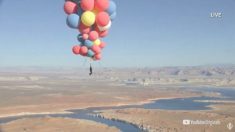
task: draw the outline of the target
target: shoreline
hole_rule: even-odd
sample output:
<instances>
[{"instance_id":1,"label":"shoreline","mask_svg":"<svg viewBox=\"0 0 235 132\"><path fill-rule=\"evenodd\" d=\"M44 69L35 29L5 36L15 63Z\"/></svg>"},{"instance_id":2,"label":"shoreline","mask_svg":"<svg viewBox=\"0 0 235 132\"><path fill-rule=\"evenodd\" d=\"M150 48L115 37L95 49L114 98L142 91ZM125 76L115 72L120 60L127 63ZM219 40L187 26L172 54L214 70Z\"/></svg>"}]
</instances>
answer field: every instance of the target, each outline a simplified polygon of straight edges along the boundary
<instances>
[{"instance_id":1,"label":"shoreline","mask_svg":"<svg viewBox=\"0 0 235 132\"><path fill-rule=\"evenodd\" d=\"M90 108L94 108L109 107L115 107L128 106L141 105L153 103L156 101L161 100L173 99L182 98L199 97L201 96L199 95L197 96L192 96L176 97L168 97L158 98L160 97L148 99L144 101L141 101L133 103L120 103L112 105L107 105L91 107L75 108L64 109L60 112L35 112L37 113L33 112L23 112L15 114L12 114L0 115L0 119L6 118L17 117L25 116L40 115L46 115L63 114L72 114L74 113L69 111L74 110L81 110Z\"/></svg>"}]
</instances>

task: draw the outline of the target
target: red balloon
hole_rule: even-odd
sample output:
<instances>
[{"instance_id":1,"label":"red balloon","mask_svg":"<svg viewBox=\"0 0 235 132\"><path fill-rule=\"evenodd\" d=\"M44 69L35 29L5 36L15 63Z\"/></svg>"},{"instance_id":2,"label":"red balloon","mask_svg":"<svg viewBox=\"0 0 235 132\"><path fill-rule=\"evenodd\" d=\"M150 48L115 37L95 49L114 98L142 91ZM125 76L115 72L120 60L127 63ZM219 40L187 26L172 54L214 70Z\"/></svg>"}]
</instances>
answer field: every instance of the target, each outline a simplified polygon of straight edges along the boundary
<instances>
[{"instance_id":1,"label":"red balloon","mask_svg":"<svg viewBox=\"0 0 235 132\"><path fill-rule=\"evenodd\" d=\"M80 49L80 54L82 55L86 55L88 51L88 48L86 46L82 46Z\"/></svg>"},{"instance_id":2,"label":"red balloon","mask_svg":"<svg viewBox=\"0 0 235 132\"><path fill-rule=\"evenodd\" d=\"M85 11L90 11L94 9L94 4L95 6L94 0L81 0L81 8Z\"/></svg>"},{"instance_id":3,"label":"red balloon","mask_svg":"<svg viewBox=\"0 0 235 132\"><path fill-rule=\"evenodd\" d=\"M92 41L94 41L99 38L99 33L98 35L97 31L91 31L89 34L89 39Z\"/></svg>"},{"instance_id":4,"label":"red balloon","mask_svg":"<svg viewBox=\"0 0 235 132\"><path fill-rule=\"evenodd\" d=\"M98 46L102 49L106 46L106 43L104 42L100 42L102 43Z\"/></svg>"},{"instance_id":5,"label":"red balloon","mask_svg":"<svg viewBox=\"0 0 235 132\"><path fill-rule=\"evenodd\" d=\"M110 21L110 17L108 13L104 12L101 12L97 14L96 18L96 22L99 26L103 27L108 25Z\"/></svg>"},{"instance_id":6,"label":"red balloon","mask_svg":"<svg viewBox=\"0 0 235 132\"><path fill-rule=\"evenodd\" d=\"M69 14L76 13L78 9L78 7L76 3L70 1L66 1L64 5L64 9L65 13L69 15Z\"/></svg>"},{"instance_id":7,"label":"red balloon","mask_svg":"<svg viewBox=\"0 0 235 132\"><path fill-rule=\"evenodd\" d=\"M97 54L101 53L101 48L99 46L95 45L93 45L92 48L91 48L94 53Z\"/></svg>"},{"instance_id":8,"label":"red balloon","mask_svg":"<svg viewBox=\"0 0 235 132\"><path fill-rule=\"evenodd\" d=\"M72 49L73 53L76 55L80 54L80 48L82 47L78 46L74 46Z\"/></svg>"},{"instance_id":9,"label":"red balloon","mask_svg":"<svg viewBox=\"0 0 235 132\"><path fill-rule=\"evenodd\" d=\"M85 41L86 40L89 38L89 35L87 34L83 34L82 37Z\"/></svg>"},{"instance_id":10,"label":"red balloon","mask_svg":"<svg viewBox=\"0 0 235 132\"><path fill-rule=\"evenodd\" d=\"M90 32L91 28L84 25L85 24L80 23L79 27L79 31L83 34L88 34Z\"/></svg>"},{"instance_id":11,"label":"red balloon","mask_svg":"<svg viewBox=\"0 0 235 132\"><path fill-rule=\"evenodd\" d=\"M101 54L96 54L94 57L95 60L101 60L102 56Z\"/></svg>"},{"instance_id":12,"label":"red balloon","mask_svg":"<svg viewBox=\"0 0 235 132\"><path fill-rule=\"evenodd\" d=\"M95 3L95 8L99 10L100 11L104 11L108 9L109 7L109 0L96 0Z\"/></svg>"},{"instance_id":13,"label":"red balloon","mask_svg":"<svg viewBox=\"0 0 235 132\"><path fill-rule=\"evenodd\" d=\"M99 36L102 38L108 35L108 30L104 30L106 31L101 31L99 32Z\"/></svg>"},{"instance_id":14,"label":"red balloon","mask_svg":"<svg viewBox=\"0 0 235 132\"><path fill-rule=\"evenodd\" d=\"M102 31L101 32L96 24L95 29L95 31L97 31L99 35L99 37L101 37L102 38L107 36L109 31L108 30Z\"/></svg>"}]
</instances>

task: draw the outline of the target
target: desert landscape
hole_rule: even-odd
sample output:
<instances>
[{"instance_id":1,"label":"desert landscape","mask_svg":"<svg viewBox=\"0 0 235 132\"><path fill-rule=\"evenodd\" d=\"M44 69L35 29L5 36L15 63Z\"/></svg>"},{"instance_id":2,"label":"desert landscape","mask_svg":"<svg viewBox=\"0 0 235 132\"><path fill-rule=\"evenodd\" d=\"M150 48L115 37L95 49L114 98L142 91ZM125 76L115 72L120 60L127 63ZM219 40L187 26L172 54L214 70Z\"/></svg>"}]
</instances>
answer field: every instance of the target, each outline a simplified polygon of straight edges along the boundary
<instances>
[{"instance_id":1,"label":"desert landscape","mask_svg":"<svg viewBox=\"0 0 235 132\"><path fill-rule=\"evenodd\" d=\"M126 131L114 124L120 122L135 126L138 131L190 131L206 131L211 132L232 131L227 128L227 123L235 124L235 112L234 114L235 103L235 99L227 99L219 92L212 89L226 89L233 90L235 87L235 66L199 66L197 67L174 67L152 68L119 68L108 68L96 69L94 75L90 77L87 73L87 69L77 68L43 68L39 67L21 68L0 68L0 132L7 132L30 131L44 131L56 132L60 129L62 131L112 131ZM176 110L170 108L156 107L158 108L142 107L137 107L162 100L180 99L178 98L198 98L192 102L203 103L208 103L208 109L196 110L184 110L184 108ZM219 120L221 125L194 125L186 126L182 124L184 119L199 120ZM70 110L86 110L86 108L94 108L93 112L88 112L83 115L76 116L75 112ZM200 97L216 98L211 100L204 100ZM113 120L114 125L108 124L109 120ZM103 122L98 120L98 118L106 120ZM97 119L89 119L95 116ZM209 88L211 90L201 90ZM90 117L82 117L86 115Z\"/></svg>"}]
</instances>

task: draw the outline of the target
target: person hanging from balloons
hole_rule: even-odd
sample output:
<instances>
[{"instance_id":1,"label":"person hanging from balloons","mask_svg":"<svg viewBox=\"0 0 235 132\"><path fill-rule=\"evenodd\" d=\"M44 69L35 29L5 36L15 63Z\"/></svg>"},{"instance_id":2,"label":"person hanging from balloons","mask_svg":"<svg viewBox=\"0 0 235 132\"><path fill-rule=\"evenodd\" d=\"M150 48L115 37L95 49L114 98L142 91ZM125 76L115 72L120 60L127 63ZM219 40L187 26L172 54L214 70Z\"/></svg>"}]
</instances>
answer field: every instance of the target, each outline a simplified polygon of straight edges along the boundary
<instances>
[{"instance_id":1,"label":"person hanging from balloons","mask_svg":"<svg viewBox=\"0 0 235 132\"><path fill-rule=\"evenodd\" d=\"M64 9L65 13L68 15L67 18L67 25L71 28L78 30L79 34L78 33L77 40L81 43L77 45L75 45L72 49L73 53L76 55L81 55L81 56L90 58L94 61L99 61L102 57L101 53L102 49L107 45L100 39L106 37L108 34L109 29L111 28L112 22L116 17L116 5L114 1L110 0L65 0ZM90 75L92 75L92 67L90 64Z\"/></svg>"}]
</instances>

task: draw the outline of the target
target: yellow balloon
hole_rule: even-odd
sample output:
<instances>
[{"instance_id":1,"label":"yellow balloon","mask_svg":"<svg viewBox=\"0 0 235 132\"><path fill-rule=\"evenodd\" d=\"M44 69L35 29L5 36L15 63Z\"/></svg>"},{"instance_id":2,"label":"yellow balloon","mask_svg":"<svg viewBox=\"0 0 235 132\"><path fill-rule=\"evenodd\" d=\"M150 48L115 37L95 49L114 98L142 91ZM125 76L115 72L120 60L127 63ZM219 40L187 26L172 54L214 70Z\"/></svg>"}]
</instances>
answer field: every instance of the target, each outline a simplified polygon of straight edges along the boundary
<instances>
[{"instance_id":1,"label":"yellow balloon","mask_svg":"<svg viewBox=\"0 0 235 132\"><path fill-rule=\"evenodd\" d=\"M101 44L101 40L99 39L98 39L94 41L94 44L98 46Z\"/></svg>"},{"instance_id":2,"label":"yellow balloon","mask_svg":"<svg viewBox=\"0 0 235 132\"><path fill-rule=\"evenodd\" d=\"M92 26L95 22L95 14L94 13L90 11L87 11L83 13L81 19L82 23L87 26Z\"/></svg>"}]
</instances>

